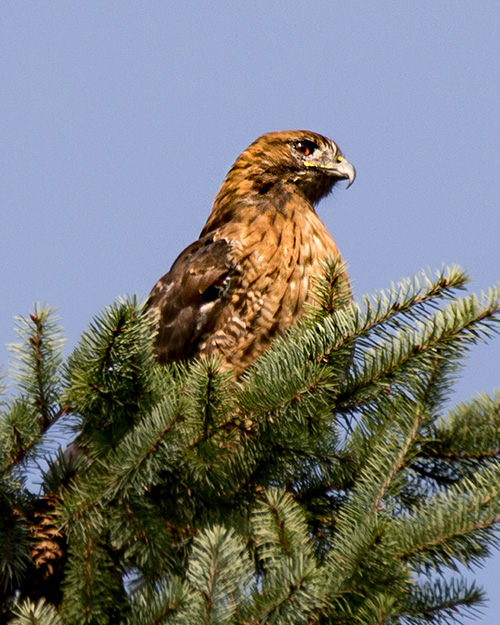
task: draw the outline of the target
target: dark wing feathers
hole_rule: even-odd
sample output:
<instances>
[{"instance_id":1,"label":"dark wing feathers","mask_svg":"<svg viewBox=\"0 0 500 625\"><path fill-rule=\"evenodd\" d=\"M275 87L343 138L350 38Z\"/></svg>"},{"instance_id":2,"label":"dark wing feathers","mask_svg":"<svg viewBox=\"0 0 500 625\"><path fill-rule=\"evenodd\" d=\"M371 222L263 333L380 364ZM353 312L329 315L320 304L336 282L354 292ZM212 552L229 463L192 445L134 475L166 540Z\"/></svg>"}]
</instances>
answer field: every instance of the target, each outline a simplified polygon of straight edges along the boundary
<instances>
[{"instance_id":1,"label":"dark wing feathers","mask_svg":"<svg viewBox=\"0 0 500 625\"><path fill-rule=\"evenodd\" d=\"M224 239L215 239L208 235L192 244L181 253L168 273L160 279L153 289L145 307L158 317L158 334L156 342L159 363L163 364L188 357L195 348L197 340L208 328L217 314L217 303L222 299L228 288L231 279L237 272L237 267L231 253L231 245Z\"/></svg>"}]
</instances>

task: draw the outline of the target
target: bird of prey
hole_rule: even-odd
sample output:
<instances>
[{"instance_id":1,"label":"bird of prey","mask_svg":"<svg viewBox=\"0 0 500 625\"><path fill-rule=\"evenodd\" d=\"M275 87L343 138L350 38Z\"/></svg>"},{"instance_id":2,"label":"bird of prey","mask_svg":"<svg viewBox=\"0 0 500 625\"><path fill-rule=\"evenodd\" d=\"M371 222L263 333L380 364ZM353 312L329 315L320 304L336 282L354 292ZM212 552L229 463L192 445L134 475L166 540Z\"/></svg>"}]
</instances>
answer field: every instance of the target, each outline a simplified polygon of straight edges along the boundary
<instances>
[{"instance_id":1,"label":"bird of prey","mask_svg":"<svg viewBox=\"0 0 500 625\"><path fill-rule=\"evenodd\" d=\"M341 180L354 181L355 170L332 140L310 131L284 131L265 134L252 143L237 159L229 171L214 201L210 215L198 239L180 254L169 271L153 288L146 306L157 322L156 351L160 364L214 353L220 356L222 369L231 369L237 377L269 346L271 341L299 318L307 301L312 276L323 273L322 263L329 258L341 258L337 245L315 211L315 206Z\"/></svg>"}]
</instances>

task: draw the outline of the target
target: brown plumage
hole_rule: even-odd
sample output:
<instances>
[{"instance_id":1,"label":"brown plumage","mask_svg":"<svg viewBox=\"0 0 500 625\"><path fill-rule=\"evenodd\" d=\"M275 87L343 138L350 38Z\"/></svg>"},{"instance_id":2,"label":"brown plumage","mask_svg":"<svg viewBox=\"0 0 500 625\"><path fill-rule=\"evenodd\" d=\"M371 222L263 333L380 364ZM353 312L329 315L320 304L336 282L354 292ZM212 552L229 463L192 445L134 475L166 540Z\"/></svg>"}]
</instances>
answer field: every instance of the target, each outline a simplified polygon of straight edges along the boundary
<instances>
[{"instance_id":1,"label":"brown plumage","mask_svg":"<svg viewBox=\"0 0 500 625\"><path fill-rule=\"evenodd\" d=\"M318 134L306 131L284 131L265 134L252 143L238 158L228 173L214 201L211 213L199 239L180 254L167 274L159 280L151 292L147 305L159 321L156 348L160 363L218 353L225 369L231 368L237 376L266 349L274 337L281 333L299 318L307 298L312 276L322 272L321 261L341 257L336 244L315 211L314 206L342 179L354 180L355 171L334 142Z\"/></svg>"}]
</instances>

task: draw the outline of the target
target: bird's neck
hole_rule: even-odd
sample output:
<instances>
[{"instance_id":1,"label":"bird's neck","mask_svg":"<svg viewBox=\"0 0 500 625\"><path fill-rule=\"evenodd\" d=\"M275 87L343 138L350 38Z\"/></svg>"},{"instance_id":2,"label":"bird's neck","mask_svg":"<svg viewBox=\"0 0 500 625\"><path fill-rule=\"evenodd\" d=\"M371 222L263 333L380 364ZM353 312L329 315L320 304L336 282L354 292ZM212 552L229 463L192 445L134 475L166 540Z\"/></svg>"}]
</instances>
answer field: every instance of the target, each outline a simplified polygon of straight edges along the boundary
<instances>
[{"instance_id":1,"label":"bird's neck","mask_svg":"<svg viewBox=\"0 0 500 625\"><path fill-rule=\"evenodd\" d=\"M209 218L201 234L207 234L228 222L248 222L265 212L274 212L290 218L296 212L298 207L305 213L315 213L314 206L315 202L306 196L301 188L294 180L281 179L264 171L256 171L251 174L234 167L228 174L215 198Z\"/></svg>"}]
</instances>

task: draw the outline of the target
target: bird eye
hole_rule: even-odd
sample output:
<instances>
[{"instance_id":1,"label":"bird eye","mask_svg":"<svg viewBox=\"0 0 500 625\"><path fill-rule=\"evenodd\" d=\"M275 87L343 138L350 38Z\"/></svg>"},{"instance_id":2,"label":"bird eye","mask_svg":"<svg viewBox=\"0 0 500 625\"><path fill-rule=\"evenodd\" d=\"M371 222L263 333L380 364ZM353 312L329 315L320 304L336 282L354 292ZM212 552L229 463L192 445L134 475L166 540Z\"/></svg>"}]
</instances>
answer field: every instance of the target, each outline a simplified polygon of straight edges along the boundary
<instances>
[{"instance_id":1,"label":"bird eye","mask_svg":"<svg viewBox=\"0 0 500 625\"><path fill-rule=\"evenodd\" d=\"M302 140L304 141L299 141L294 144L295 149L304 156L308 156L312 154L318 147L314 142L307 140Z\"/></svg>"}]
</instances>

